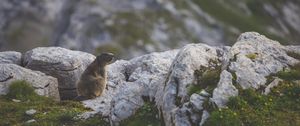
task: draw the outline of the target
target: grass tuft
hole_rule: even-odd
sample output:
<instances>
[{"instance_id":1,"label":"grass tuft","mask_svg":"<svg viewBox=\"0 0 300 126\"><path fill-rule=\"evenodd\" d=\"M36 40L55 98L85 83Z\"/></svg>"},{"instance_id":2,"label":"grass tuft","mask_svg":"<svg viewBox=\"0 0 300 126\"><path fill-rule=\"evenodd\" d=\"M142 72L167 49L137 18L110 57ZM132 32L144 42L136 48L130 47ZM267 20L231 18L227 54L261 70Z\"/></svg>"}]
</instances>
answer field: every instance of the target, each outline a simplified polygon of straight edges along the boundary
<instances>
[{"instance_id":1,"label":"grass tuft","mask_svg":"<svg viewBox=\"0 0 300 126\"><path fill-rule=\"evenodd\" d=\"M136 111L134 115L127 119L122 121L120 125L123 126L162 126L161 121L158 115L159 112L154 103L150 102L145 102L143 106Z\"/></svg>"},{"instance_id":2,"label":"grass tuft","mask_svg":"<svg viewBox=\"0 0 300 126\"><path fill-rule=\"evenodd\" d=\"M274 75L277 76L282 79L287 80L300 80L300 63L295 65L293 66L292 66L290 70L283 70L279 72L276 74Z\"/></svg>"},{"instance_id":3,"label":"grass tuft","mask_svg":"<svg viewBox=\"0 0 300 126\"><path fill-rule=\"evenodd\" d=\"M35 98L39 96L35 93L35 92L33 87L27 82L22 80L18 80L20 81L16 81L12 82L10 86L9 87L9 91L7 95L8 98L14 99L18 99L23 101L28 100L34 99Z\"/></svg>"}]
</instances>

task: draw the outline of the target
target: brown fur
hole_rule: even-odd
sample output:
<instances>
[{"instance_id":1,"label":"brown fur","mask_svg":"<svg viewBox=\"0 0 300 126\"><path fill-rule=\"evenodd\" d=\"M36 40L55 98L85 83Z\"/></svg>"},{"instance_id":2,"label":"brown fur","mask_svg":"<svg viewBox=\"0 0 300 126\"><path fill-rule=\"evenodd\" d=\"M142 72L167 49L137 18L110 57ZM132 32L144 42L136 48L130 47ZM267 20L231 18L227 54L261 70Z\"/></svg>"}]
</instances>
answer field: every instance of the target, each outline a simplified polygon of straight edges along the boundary
<instances>
[{"instance_id":1,"label":"brown fur","mask_svg":"<svg viewBox=\"0 0 300 126\"><path fill-rule=\"evenodd\" d=\"M111 63L112 63L114 59L114 55L111 53L102 53L101 55L97 56L97 57L86 69L81 76L81 77L77 84L77 90L78 96L74 99L80 101L94 98L102 95L102 94L105 89L107 81L107 73L106 66Z\"/></svg>"}]
</instances>

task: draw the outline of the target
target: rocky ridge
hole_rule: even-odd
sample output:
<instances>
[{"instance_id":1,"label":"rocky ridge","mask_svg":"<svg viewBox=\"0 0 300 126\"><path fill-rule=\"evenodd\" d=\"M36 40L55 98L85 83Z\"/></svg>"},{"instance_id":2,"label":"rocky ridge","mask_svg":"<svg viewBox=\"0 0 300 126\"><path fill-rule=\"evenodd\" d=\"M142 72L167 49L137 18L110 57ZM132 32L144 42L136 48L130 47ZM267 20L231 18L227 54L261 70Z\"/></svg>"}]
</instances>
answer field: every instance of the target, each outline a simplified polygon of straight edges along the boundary
<instances>
[{"instance_id":1,"label":"rocky ridge","mask_svg":"<svg viewBox=\"0 0 300 126\"><path fill-rule=\"evenodd\" d=\"M264 90L265 93L281 81L280 79L268 80L276 73L284 69L289 69L290 67L300 63L300 59L290 54L291 52L299 55L300 46L284 46L273 40L268 39L264 36L254 32L248 32L240 35L236 42L232 47L226 46L210 46L203 44L189 44L179 49L162 52L155 52L128 60L119 60L108 66L108 86L103 96L81 102L87 107L91 108L93 111L82 114L80 117L85 118L98 114L110 121L111 124L116 125L121 121L130 117L147 101L153 101L160 112L159 114L163 119L165 124L168 126L174 125L181 126L202 125L207 118L209 118L210 107L225 107L229 97L238 95L240 90L251 88L258 90ZM87 65L95 58L93 55L82 52L53 47L34 48L23 55L22 63L23 67L12 64L0 64L1 72L6 73L5 70L11 66L29 71L36 70L43 72L58 79L58 87L68 90L73 90L76 81ZM72 98L73 94L62 93L65 90L59 90L61 95L63 94L65 99ZM28 74L19 74L17 79ZM1 81L0 86L9 82ZM191 89L198 89L192 93ZM34 79L39 79L35 75ZM210 77L215 78L210 81Z\"/></svg>"}]
</instances>

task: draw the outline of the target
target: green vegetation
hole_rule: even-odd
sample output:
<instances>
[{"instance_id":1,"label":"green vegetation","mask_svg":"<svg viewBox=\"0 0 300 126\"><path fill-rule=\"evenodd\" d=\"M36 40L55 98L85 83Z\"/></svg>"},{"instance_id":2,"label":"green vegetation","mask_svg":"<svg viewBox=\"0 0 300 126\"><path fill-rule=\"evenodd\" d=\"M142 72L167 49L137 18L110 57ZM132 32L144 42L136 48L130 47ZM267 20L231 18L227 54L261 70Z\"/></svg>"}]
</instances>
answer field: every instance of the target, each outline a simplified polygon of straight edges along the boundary
<instances>
[{"instance_id":1,"label":"green vegetation","mask_svg":"<svg viewBox=\"0 0 300 126\"><path fill-rule=\"evenodd\" d=\"M187 93L189 96L193 94L194 93L200 93L203 89L207 91L207 92L211 94L213 90L217 85L220 79L221 69L221 67L219 66L214 66L207 68L203 67L199 70L195 70L194 74L196 83L188 85L187 89ZM211 64L215 65L218 63L212 63Z\"/></svg>"},{"instance_id":2,"label":"green vegetation","mask_svg":"<svg viewBox=\"0 0 300 126\"><path fill-rule=\"evenodd\" d=\"M293 66L288 70L285 69L281 71L274 75L285 80L300 80L300 63L298 64L297 64L294 66Z\"/></svg>"},{"instance_id":3,"label":"green vegetation","mask_svg":"<svg viewBox=\"0 0 300 126\"><path fill-rule=\"evenodd\" d=\"M294 82L284 81L276 87L272 89L270 95L263 95L257 92L252 89L243 90L239 92L239 96L230 98L228 104L228 108L216 109L212 112L210 117L204 125L211 126L218 126L222 123L222 126L239 126L243 125L248 126L286 126L284 125L292 126L296 126L300 125L300 105L299 107L300 101L300 82Z\"/></svg>"},{"instance_id":4,"label":"green vegetation","mask_svg":"<svg viewBox=\"0 0 300 126\"><path fill-rule=\"evenodd\" d=\"M300 125L300 80L300 64L295 64L297 65L291 67L290 70L284 70L277 73L268 77L268 84L272 79L275 76L279 77L285 81L280 82L279 85L271 89L270 95L263 95L259 90L249 89L243 90L238 87L239 91L239 96L233 97L230 98L226 108L213 109L210 117L205 124L207 126L218 126L222 123L222 126L239 126L243 125L248 126L286 126L284 125L292 126L296 126ZM236 80L236 76L233 72L233 81L237 87Z\"/></svg>"},{"instance_id":5,"label":"green vegetation","mask_svg":"<svg viewBox=\"0 0 300 126\"><path fill-rule=\"evenodd\" d=\"M247 54L246 57L252 60L256 59L257 55L256 53L249 53L251 54Z\"/></svg>"},{"instance_id":6,"label":"green vegetation","mask_svg":"<svg viewBox=\"0 0 300 126\"><path fill-rule=\"evenodd\" d=\"M145 102L143 106L137 110L135 114L131 117L121 122L120 126L162 126L161 121L158 114L159 112L154 103L150 102Z\"/></svg>"},{"instance_id":7,"label":"green vegetation","mask_svg":"<svg viewBox=\"0 0 300 126\"><path fill-rule=\"evenodd\" d=\"M79 114L89 110L83 106L80 102L68 101L64 101L58 102L46 97L40 96L35 93L33 88L25 81L15 81L10 85L8 94L4 96L0 96L0 125L18 125L34 125L38 126L43 125L57 126L66 125L66 126L71 125L85 126L102 125L108 125L108 123L104 121L101 117L94 117L90 119L86 120L74 119ZM31 109L35 109L37 112L33 115L26 115L24 112ZM29 124L24 123L29 120L34 119L37 121ZM12 99L17 99L21 102L13 102Z\"/></svg>"},{"instance_id":8,"label":"green vegetation","mask_svg":"<svg viewBox=\"0 0 300 126\"><path fill-rule=\"evenodd\" d=\"M198 85L190 84L187 88L188 93L186 93L190 96L195 93L200 94L200 93L202 90L202 88Z\"/></svg>"},{"instance_id":9,"label":"green vegetation","mask_svg":"<svg viewBox=\"0 0 300 126\"><path fill-rule=\"evenodd\" d=\"M28 99L28 100L32 100L40 98L39 97L34 91L34 90L30 85L30 84L25 81L22 80L18 81L12 82L9 88L9 91L7 95L8 98L16 99L24 101Z\"/></svg>"}]
</instances>

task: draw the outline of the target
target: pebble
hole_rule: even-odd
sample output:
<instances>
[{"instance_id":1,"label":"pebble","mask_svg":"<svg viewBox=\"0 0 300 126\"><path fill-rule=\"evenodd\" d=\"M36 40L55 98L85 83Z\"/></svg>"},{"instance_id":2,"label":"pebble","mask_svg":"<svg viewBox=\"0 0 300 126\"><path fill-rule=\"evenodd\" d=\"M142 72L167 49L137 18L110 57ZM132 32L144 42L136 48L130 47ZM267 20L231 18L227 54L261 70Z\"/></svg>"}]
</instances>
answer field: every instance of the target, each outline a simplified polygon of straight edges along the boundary
<instances>
[{"instance_id":1,"label":"pebble","mask_svg":"<svg viewBox=\"0 0 300 126\"><path fill-rule=\"evenodd\" d=\"M32 115L36 113L37 111L33 109L29 109L31 110L27 110L25 113L28 115Z\"/></svg>"}]
</instances>

